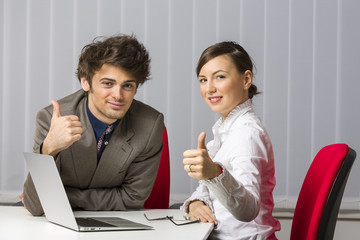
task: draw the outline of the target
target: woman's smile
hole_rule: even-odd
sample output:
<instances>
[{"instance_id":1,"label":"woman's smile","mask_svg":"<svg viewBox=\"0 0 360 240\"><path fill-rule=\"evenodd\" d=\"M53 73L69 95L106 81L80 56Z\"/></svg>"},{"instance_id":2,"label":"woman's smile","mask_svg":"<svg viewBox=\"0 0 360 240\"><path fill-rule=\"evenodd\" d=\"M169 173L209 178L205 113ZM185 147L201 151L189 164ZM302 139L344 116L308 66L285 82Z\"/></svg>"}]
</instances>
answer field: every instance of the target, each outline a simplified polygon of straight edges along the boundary
<instances>
[{"instance_id":1,"label":"woman's smile","mask_svg":"<svg viewBox=\"0 0 360 240\"><path fill-rule=\"evenodd\" d=\"M221 99L223 97L217 96L215 97L208 97L209 101L212 103L218 103Z\"/></svg>"}]
</instances>

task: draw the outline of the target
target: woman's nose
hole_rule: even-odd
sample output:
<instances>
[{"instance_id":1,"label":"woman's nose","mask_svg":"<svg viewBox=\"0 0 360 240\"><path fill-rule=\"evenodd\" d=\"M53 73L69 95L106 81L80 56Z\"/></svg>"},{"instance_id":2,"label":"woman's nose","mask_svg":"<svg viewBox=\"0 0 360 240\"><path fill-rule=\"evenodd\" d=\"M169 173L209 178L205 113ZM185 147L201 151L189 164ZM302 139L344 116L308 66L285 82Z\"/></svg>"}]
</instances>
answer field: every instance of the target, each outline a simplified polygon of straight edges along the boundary
<instances>
[{"instance_id":1,"label":"woman's nose","mask_svg":"<svg viewBox=\"0 0 360 240\"><path fill-rule=\"evenodd\" d=\"M207 87L206 91L209 93L213 93L216 92L216 86L215 88L214 84L210 81L207 82Z\"/></svg>"}]
</instances>

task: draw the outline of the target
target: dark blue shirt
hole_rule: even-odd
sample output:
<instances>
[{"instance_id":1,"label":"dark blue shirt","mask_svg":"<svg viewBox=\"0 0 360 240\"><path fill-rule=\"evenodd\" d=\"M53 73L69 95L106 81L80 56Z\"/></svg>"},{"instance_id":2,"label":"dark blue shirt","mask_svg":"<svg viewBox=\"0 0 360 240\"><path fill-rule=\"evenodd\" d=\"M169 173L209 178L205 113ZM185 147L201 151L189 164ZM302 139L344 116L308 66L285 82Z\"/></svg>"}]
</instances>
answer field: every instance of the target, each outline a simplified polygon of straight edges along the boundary
<instances>
[{"instance_id":1,"label":"dark blue shirt","mask_svg":"<svg viewBox=\"0 0 360 240\"><path fill-rule=\"evenodd\" d=\"M101 136L106 129L108 125L105 123L104 123L95 117L91 112L88 106L88 102L87 100L86 106L87 110L87 114L90 121L95 134L96 139L96 143L98 142ZM113 131L112 131L108 134L105 135L102 145L98 153L97 157L98 163L104 150L106 146L107 145L112 133L114 132L116 127L119 123L121 119L119 119L114 123L112 124L113 128Z\"/></svg>"}]
</instances>

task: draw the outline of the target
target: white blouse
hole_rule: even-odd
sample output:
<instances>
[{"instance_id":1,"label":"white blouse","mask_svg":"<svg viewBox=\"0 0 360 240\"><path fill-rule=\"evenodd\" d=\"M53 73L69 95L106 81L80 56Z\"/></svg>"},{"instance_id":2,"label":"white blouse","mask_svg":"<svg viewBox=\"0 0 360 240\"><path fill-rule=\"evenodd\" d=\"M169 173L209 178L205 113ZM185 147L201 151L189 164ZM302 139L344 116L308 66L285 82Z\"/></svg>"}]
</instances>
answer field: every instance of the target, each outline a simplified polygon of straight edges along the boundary
<instances>
[{"instance_id":1,"label":"white blouse","mask_svg":"<svg viewBox=\"0 0 360 240\"><path fill-rule=\"evenodd\" d=\"M217 121L213 127L214 140L210 141L207 145L209 155L213 161L221 165L223 169L223 173L211 180L200 180L199 185L195 192L185 202L183 207L187 214L190 201L197 199L202 201L208 205L212 210L218 223L208 239L276 239L273 234L281 229L279 221L272 217L272 212L274 205L272 193L276 183L275 176L273 148L269 137L260 120L255 114L252 108L252 100L250 99L236 107L231 111L225 120L221 118Z\"/></svg>"}]
</instances>

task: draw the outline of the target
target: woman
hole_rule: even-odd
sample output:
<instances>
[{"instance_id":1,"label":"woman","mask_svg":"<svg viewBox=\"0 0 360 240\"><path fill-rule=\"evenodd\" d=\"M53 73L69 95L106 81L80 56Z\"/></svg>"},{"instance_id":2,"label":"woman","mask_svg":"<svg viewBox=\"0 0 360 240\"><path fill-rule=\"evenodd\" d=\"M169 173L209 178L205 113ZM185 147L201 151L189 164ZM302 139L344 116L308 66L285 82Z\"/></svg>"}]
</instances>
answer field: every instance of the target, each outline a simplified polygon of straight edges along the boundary
<instances>
[{"instance_id":1,"label":"woman","mask_svg":"<svg viewBox=\"0 0 360 240\"><path fill-rule=\"evenodd\" d=\"M253 65L249 55L241 46L234 42L221 42L207 48L202 54L198 62L196 71L200 84L200 93L213 112L219 113L221 117L213 127L214 139L209 142L206 149L204 132L199 135L197 149L188 150L184 152L183 164L190 177L200 180L198 188L184 204L183 208L192 220L199 219L203 222L213 222L216 226L208 239L276 239L275 232L280 230L280 223L271 215L274 205L272 192L275 185L274 166L274 158L272 146L270 139L260 120L255 114L252 107L252 97L258 93L256 86L252 84L253 76Z\"/></svg>"}]
</instances>

